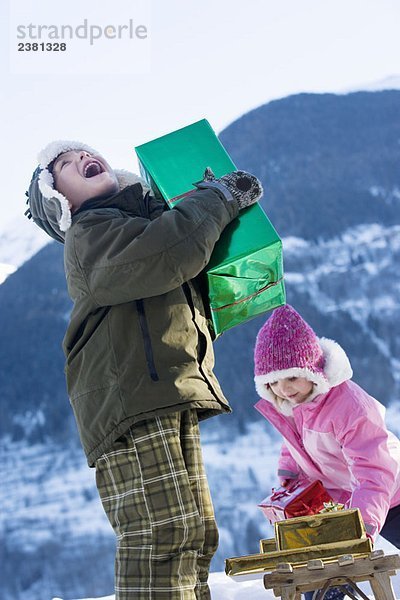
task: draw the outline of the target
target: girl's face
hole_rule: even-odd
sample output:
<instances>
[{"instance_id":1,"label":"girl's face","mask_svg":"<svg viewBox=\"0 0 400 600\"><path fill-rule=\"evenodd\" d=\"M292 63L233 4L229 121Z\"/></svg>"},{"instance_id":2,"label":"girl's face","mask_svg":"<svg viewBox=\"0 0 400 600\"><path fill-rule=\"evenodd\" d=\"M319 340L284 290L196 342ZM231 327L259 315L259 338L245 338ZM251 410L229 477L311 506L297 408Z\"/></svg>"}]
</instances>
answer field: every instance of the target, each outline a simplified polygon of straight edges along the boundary
<instances>
[{"instance_id":1,"label":"girl's face","mask_svg":"<svg viewBox=\"0 0 400 600\"><path fill-rule=\"evenodd\" d=\"M274 393L279 397L290 401L295 404L299 404L305 401L310 395L313 389L313 383L304 377L290 377L268 384Z\"/></svg>"}]
</instances>

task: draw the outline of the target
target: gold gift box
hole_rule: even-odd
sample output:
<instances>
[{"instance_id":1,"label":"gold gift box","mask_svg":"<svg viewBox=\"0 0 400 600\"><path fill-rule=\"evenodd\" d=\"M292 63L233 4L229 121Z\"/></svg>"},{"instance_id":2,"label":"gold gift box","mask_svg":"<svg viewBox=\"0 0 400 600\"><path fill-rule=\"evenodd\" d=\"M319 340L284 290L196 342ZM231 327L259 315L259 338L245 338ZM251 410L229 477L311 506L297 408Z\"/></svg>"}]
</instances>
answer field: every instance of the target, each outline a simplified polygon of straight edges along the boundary
<instances>
[{"instance_id":1,"label":"gold gift box","mask_svg":"<svg viewBox=\"0 0 400 600\"><path fill-rule=\"evenodd\" d=\"M274 570L279 563L290 563L296 566L304 566L309 560L318 559L322 559L327 562L333 562L340 556L346 554L353 554L354 557L361 556L366 556L372 551L372 544L369 538L359 540L355 539L312 546L307 548L299 548L290 550L278 551L268 551L262 553L226 559L225 564L225 573L230 576L262 573ZM267 542L271 543L271 540L262 540L263 543Z\"/></svg>"},{"instance_id":2,"label":"gold gift box","mask_svg":"<svg viewBox=\"0 0 400 600\"><path fill-rule=\"evenodd\" d=\"M277 550L275 538L270 538L268 539L261 539L260 542L260 553L272 552Z\"/></svg>"},{"instance_id":3,"label":"gold gift box","mask_svg":"<svg viewBox=\"0 0 400 600\"><path fill-rule=\"evenodd\" d=\"M281 521L275 523L275 537L277 546L277 550L290 550L325 544L366 538L366 530L359 509L351 509L335 512L322 513L306 516L293 518Z\"/></svg>"},{"instance_id":4,"label":"gold gift box","mask_svg":"<svg viewBox=\"0 0 400 600\"><path fill-rule=\"evenodd\" d=\"M290 563L294 566L302 566L315 559L322 559L326 562L332 562L337 560L339 556L351 554L355 557L366 556L372 551L372 542L366 535L365 527L359 509L351 509L335 512L321 513L314 515L293 518L275 523L275 538L260 541L261 553L245 556L226 559L225 564L225 573L230 576L255 574L274 570L279 563Z\"/></svg>"}]
</instances>

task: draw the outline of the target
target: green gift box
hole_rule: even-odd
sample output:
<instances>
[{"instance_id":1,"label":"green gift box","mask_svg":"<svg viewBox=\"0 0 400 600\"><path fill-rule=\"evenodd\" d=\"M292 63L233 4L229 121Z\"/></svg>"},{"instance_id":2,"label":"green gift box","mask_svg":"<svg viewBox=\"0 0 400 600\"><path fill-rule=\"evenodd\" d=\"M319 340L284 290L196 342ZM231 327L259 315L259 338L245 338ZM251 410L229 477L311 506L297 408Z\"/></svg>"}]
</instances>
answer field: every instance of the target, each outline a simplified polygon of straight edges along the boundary
<instances>
[{"instance_id":1,"label":"green gift box","mask_svg":"<svg viewBox=\"0 0 400 600\"><path fill-rule=\"evenodd\" d=\"M205 270L205 275L211 324L216 337L224 331L285 303L285 292L283 280L282 243L277 233L258 203L240 212L239 216L226 227L215 247L210 261ZM196 189L194 183L202 179L206 167L210 167L217 178L237 168L218 139L207 120L203 119L188 126L136 147L141 173L150 185L155 195L164 199L172 208Z\"/></svg>"}]
</instances>

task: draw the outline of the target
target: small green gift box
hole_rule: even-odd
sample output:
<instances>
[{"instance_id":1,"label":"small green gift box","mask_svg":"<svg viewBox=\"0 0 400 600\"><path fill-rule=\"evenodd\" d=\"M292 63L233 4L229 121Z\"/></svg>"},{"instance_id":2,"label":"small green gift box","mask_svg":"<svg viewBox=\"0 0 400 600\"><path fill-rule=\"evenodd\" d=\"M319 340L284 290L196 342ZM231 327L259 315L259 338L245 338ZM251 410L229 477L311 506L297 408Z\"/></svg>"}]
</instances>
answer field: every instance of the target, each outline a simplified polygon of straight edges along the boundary
<instances>
[{"instance_id":1,"label":"small green gift box","mask_svg":"<svg viewBox=\"0 0 400 600\"><path fill-rule=\"evenodd\" d=\"M205 270L211 324L216 337L224 331L285 303L285 292L283 280L282 243L277 233L258 203L240 212L239 216L226 227L215 247L210 261ZM218 139L207 120L203 119L188 126L139 146L135 148L139 161L141 173L149 183L155 195L164 199L172 209L195 189L194 183L202 179L206 167L210 167L217 178L237 168Z\"/></svg>"}]
</instances>

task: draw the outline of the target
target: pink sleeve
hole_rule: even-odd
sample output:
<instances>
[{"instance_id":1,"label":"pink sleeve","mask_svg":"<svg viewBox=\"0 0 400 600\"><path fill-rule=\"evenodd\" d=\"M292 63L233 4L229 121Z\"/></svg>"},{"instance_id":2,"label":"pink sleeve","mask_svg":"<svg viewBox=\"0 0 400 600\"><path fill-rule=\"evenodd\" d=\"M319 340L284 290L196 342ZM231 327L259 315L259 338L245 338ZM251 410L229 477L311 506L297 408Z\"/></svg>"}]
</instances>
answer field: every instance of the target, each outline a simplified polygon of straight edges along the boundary
<instances>
[{"instance_id":1,"label":"pink sleeve","mask_svg":"<svg viewBox=\"0 0 400 600\"><path fill-rule=\"evenodd\" d=\"M348 410L351 417L344 425L343 430L338 433L338 439L341 444L343 453L352 476L352 494L347 507L359 508L363 517L367 531L374 538L384 524L389 507L393 488L398 474L399 466L389 450L389 435L379 409L379 405L361 403L359 407L355 406L355 414Z\"/></svg>"},{"instance_id":2,"label":"pink sleeve","mask_svg":"<svg viewBox=\"0 0 400 600\"><path fill-rule=\"evenodd\" d=\"M283 443L281 447L280 456L278 462L278 477L283 478L291 479L295 479L299 477L300 473L300 469L290 453L285 443Z\"/></svg>"}]
</instances>

